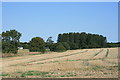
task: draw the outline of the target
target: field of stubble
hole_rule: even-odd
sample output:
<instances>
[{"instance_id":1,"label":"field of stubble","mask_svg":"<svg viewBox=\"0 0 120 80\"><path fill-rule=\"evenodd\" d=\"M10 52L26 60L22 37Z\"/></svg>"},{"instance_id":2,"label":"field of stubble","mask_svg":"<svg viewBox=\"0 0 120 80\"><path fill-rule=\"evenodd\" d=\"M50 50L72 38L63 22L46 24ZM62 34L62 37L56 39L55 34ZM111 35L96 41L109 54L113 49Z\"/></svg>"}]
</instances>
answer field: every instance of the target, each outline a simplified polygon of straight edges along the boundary
<instances>
[{"instance_id":1,"label":"field of stubble","mask_svg":"<svg viewBox=\"0 0 120 80\"><path fill-rule=\"evenodd\" d=\"M33 55L28 55L13 57L3 58L2 61L3 61L2 66L2 72L1 76L4 78L47 78L45 77L52 78L60 78L64 77L75 78L117 78L118 76L118 48L100 48L96 49L87 49L71 50L67 50L69 51L59 53L55 52L50 52L45 54Z\"/></svg>"}]
</instances>

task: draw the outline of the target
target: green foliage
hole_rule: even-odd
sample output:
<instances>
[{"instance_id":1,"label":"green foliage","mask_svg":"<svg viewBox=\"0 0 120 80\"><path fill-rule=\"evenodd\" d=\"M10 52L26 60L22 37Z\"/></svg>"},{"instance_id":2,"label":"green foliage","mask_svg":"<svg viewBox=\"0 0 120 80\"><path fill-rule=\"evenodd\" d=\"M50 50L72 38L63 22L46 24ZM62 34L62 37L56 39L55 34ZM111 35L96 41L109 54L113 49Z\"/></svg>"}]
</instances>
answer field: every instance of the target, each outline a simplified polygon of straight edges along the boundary
<instances>
[{"instance_id":1,"label":"green foliage","mask_svg":"<svg viewBox=\"0 0 120 80\"><path fill-rule=\"evenodd\" d=\"M21 38L21 33L20 33L15 30L9 30L11 31L2 32L2 52L5 53L17 53L19 42L20 36Z\"/></svg>"},{"instance_id":2,"label":"green foliage","mask_svg":"<svg viewBox=\"0 0 120 80\"><path fill-rule=\"evenodd\" d=\"M77 44L75 43L69 43L70 47L71 50L78 49L79 48Z\"/></svg>"},{"instance_id":3,"label":"green foliage","mask_svg":"<svg viewBox=\"0 0 120 80\"><path fill-rule=\"evenodd\" d=\"M59 42L59 43L52 44L50 47L50 51L62 52L67 50L66 49L63 45L63 44Z\"/></svg>"},{"instance_id":4,"label":"green foliage","mask_svg":"<svg viewBox=\"0 0 120 80\"><path fill-rule=\"evenodd\" d=\"M23 47L23 49L29 49L29 43L27 42L20 42L19 45L19 47Z\"/></svg>"},{"instance_id":5,"label":"green foliage","mask_svg":"<svg viewBox=\"0 0 120 80\"><path fill-rule=\"evenodd\" d=\"M32 52L43 52L44 54L45 50L45 43L43 39L39 37L36 37L32 38L32 39L29 44L29 51Z\"/></svg>"},{"instance_id":6,"label":"green foliage","mask_svg":"<svg viewBox=\"0 0 120 80\"><path fill-rule=\"evenodd\" d=\"M54 51L56 46L56 44L54 43L49 46L50 51Z\"/></svg>"},{"instance_id":7,"label":"green foliage","mask_svg":"<svg viewBox=\"0 0 120 80\"><path fill-rule=\"evenodd\" d=\"M107 43L107 47L120 47L120 42L116 43Z\"/></svg>"},{"instance_id":8,"label":"green foliage","mask_svg":"<svg viewBox=\"0 0 120 80\"><path fill-rule=\"evenodd\" d=\"M46 46L44 47L48 48L52 47L50 46L53 45L54 40L53 42L52 37L49 37L46 42Z\"/></svg>"},{"instance_id":9,"label":"green foliage","mask_svg":"<svg viewBox=\"0 0 120 80\"><path fill-rule=\"evenodd\" d=\"M59 34L58 37L58 42L67 42L69 45L71 50L76 49L93 48L99 48L106 47L106 43L107 43L106 37L101 36L103 35L93 34L83 32L81 33L67 33Z\"/></svg>"},{"instance_id":10,"label":"green foliage","mask_svg":"<svg viewBox=\"0 0 120 80\"><path fill-rule=\"evenodd\" d=\"M67 49L65 50L70 50L70 45L66 42L62 42L62 45Z\"/></svg>"},{"instance_id":11,"label":"green foliage","mask_svg":"<svg viewBox=\"0 0 120 80\"><path fill-rule=\"evenodd\" d=\"M55 50L53 51L60 52L66 51L66 49L63 45L63 44L59 42L60 43L56 43L55 48Z\"/></svg>"}]
</instances>

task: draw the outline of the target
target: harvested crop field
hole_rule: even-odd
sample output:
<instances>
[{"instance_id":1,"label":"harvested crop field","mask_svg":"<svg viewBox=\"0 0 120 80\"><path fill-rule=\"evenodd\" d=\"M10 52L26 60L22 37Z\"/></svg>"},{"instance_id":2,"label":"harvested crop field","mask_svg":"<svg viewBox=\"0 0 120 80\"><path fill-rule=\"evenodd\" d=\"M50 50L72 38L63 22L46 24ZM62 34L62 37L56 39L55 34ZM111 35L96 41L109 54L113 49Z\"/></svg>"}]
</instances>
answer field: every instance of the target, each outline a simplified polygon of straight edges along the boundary
<instances>
[{"instance_id":1,"label":"harvested crop field","mask_svg":"<svg viewBox=\"0 0 120 80\"><path fill-rule=\"evenodd\" d=\"M65 52L58 52L60 53L54 52L50 52L45 54L29 55L20 56L4 58L2 59L3 63L2 68L2 72L1 76L4 78L44 78L42 77L47 78L45 77L52 78L59 78L63 77L76 78L118 78L118 48L97 48L95 49L85 49L73 50L69 50Z\"/></svg>"}]
</instances>

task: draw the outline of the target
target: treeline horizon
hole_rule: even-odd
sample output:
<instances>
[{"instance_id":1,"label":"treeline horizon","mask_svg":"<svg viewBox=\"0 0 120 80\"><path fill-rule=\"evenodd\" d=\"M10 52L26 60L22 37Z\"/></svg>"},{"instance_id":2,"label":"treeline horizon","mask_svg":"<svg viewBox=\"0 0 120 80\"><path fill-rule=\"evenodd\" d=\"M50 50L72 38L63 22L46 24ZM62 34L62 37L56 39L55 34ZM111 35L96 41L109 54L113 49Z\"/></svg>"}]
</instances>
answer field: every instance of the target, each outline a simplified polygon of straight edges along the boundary
<instances>
[{"instance_id":1,"label":"treeline horizon","mask_svg":"<svg viewBox=\"0 0 120 80\"><path fill-rule=\"evenodd\" d=\"M52 41L52 37L47 37L49 38L45 41L43 38L36 36L38 37L34 37L28 42L22 42L21 43L20 38L22 35L23 34L15 30L9 30L11 31L2 32L1 36L2 42L2 52L5 53L17 53L18 47L23 47L23 49L29 49L30 52L40 52L44 53L46 49L49 49L51 51L55 51L57 52L69 50L81 49L94 48L99 48L116 47L120 47L120 42L115 43L111 43L107 42L107 38L105 36L97 34L93 34L84 32L78 33L80 32L73 32L58 34L58 38L56 43L54 43L53 39Z\"/></svg>"},{"instance_id":2,"label":"treeline horizon","mask_svg":"<svg viewBox=\"0 0 120 80\"><path fill-rule=\"evenodd\" d=\"M47 43L47 40L49 40L50 39L50 42L52 42L52 43L58 43L58 42L67 42L67 41L65 41L66 39L60 40L60 37L61 35L68 35L68 34L71 34L74 33L74 34L76 33L79 34L82 33L82 34L88 34L88 35L99 35L99 34L91 34L91 33L81 32L79 33L79 32L60 33L60 34L58 34L58 39L56 40L56 42L55 42L52 40L52 37L48 37L48 39L46 40ZM120 43L120 42L107 42L107 38L106 37L104 37L105 38L105 42L107 43L105 45L106 45L106 47L118 47ZM22 44L29 44L30 41L21 41ZM101 36L103 37L102 35L100 35ZM88 38L89 39L89 38ZM69 42L69 41L68 42ZM105 47L105 46L104 47Z\"/></svg>"},{"instance_id":3,"label":"treeline horizon","mask_svg":"<svg viewBox=\"0 0 120 80\"><path fill-rule=\"evenodd\" d=\"M80 33L76 32L78 33L72 32L74 33L70 32L72 33L67 33L59 34L58 37L58 41L56 42L67 42L70 46L71 48L69 49L77 49L92 48L103 48L107 46L107 41L106 37L103 36L98 34L94 34L83 32Z\"/></svg>"},{"instance_id":4,"label":"treeline horizon","mask_svg":"<svg viewBox=\"0 0 120 80\"><path fill-rule=\"evenodd\" d=\"M107 43L113 44L116 43L114 44L120 43L119 41L107 41ZM22 40L19 42L24 43L29 43L29 41L22 41ZM54 41L53 39L54 44L55 43L57 43L57 40ZM60 34L61 34L61 33L60 32Z\"/></svg>"}]
</instances>

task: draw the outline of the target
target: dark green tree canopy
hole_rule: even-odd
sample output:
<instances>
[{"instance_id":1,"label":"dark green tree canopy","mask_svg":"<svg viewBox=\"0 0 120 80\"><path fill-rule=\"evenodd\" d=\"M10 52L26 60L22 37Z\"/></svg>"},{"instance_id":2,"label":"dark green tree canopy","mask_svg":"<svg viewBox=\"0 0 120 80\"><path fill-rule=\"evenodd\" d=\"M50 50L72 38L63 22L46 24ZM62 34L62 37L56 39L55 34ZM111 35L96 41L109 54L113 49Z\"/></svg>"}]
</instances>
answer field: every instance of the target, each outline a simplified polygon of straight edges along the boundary
<instances>
[{"instance_id":1,"label":"dark green tree canopy","mask_svg":"<svg viewBox=\"0 0 120 80\"><path fill-rule=\"evenodd\" d=\"M63 45L63 44L59 42L60 43L57 43L55 47L55 51L59 52L66 51L66 49Z\"/></svg>"},{"instance_id":2,"label":"dark green tree canopy","mask_svg":"<svg viewBox=\"0 0 120 80\"><path fill-rule=\"evenodd\" d=\"M58 37L58 42L67 42L69 45L71 50L72 49L76 49L91 48L97 48L106 47L106 43L107 43L106 37L105 37L101 35L95 34L86 33L84 32L80 33L76 32L78 33L73 32L75 33L69 32L71 33L67 33L59 34Z\"/></svg>"},{"instance_id":3,"label":"dark green tree canopy","mask_svg":"<svg viewBox=\"0 0 120 80\"><path fill-rule=\"evenodd\" d=\"M52 37L48 37L47 41L46 42L46 48L50 48L54 41L53 42Z\"/></svg>"},{"instance_id":4,"label":"dark green tree canopy","mask_svg":"<svg viewBox=\"0 0 120 80\"><path fill-rule=\"evenodd\" d=\"M44 52L45 50L45 43L43 39L39 37L34 37L34 39L33 37L29 43L29 48L30 52Z\"/></svg>"},{"instance_id":5,"label":"dark green tree canopy","mask_svg":"<svg viewBox=\"0 0 120 80\"><path fill-rule=\"evenodd\" d=\"M107 47L120 47L120 42L115 42L117 43L107 43Z\"/></svg>"},{"instance_id":6,"label":"dark green tree canopy","mask_svg":"<svg viewBox=\"0 0 120 80\"><path fill-rule=\"evenodd\" d=\"M15 30L9 30L11 31L2 32L2 52L5 53L17 53L19 42L20 36L21 38L21 33Z\"/></svg>"},{"instance_id":7,"label":"dark green tree canopy","mask_svg":"<svg viewBox=\"0 0 120 80\"><path fill-rule=\"evenodd\" d=\"M66 50L70 50L70 45L66 42L61 42L62 44L66 49Z\"/></svg>"},{"instance_id":8,"label":"dark green tree canopy","mask_svg":"<svg viewBox=\"0 0 120 80\"><path fill-rule=\"evenodd\" d=\"M54 41L53 42L52 37L48 37L47 41L45 42L48 44L52 44Z\"/></svg>"},{"instance_id":9,"label":"dark green tree canopy","mask_svg":"<svg viewBox=\"0 0 120 80\"><path fill-rule=\"evenodd\" d=\"M20 42L19 47L23 47L23 49L29 49L29 42Z\"/></svg>"}]
</instances>

